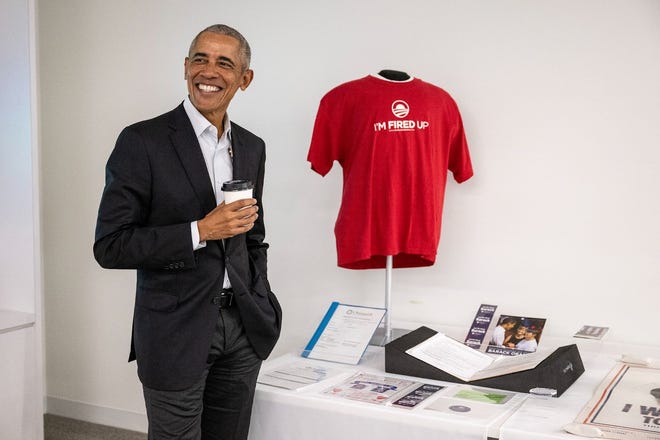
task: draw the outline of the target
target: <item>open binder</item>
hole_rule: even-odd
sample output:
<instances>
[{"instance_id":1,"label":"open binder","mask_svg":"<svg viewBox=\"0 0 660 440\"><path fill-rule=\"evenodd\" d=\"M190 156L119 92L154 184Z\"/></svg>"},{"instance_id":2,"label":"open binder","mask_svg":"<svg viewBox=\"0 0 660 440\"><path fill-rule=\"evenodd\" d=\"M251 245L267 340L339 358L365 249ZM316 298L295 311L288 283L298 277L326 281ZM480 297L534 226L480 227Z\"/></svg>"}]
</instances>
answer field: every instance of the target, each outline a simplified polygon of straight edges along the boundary
<instances>
[{"instance_id":1,"label":"open binder","mask_svg":"<svg viewBox=\"0 0 660 440\"><path fill-rule=\"evenodd\" d=\"M467 382L410 355L405 352L438 333L434 330L423 326L385 345L385 368L386 372L451 382L464 383L486 387L527 393L534 388L547 388L556 390L558 397L585 371L578 349L575 344L559 347L546 358L538 364L535 368Z\"/></svg>"}]
</instances>

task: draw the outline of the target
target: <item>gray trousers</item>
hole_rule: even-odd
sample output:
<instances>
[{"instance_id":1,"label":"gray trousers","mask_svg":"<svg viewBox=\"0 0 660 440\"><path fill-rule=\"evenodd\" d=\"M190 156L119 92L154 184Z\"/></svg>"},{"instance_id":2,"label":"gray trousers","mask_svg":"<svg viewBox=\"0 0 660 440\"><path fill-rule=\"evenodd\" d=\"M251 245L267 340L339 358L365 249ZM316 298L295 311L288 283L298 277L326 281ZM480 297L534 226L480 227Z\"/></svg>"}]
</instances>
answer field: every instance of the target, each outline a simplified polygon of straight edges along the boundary
<instances>
[{"instance_id":1,"label":"gray trousers","mask_svg":"<svg viewBox=\"0 0 660 440\"><path fill-rule=\"evenodd\" d=\"M143 386L143 390L149 424L148 440L247 440L256 381L261 364L247 338L236 306L221 310L207 362L207 367L197 383L188 389L177 391L163 391L150 389Z\"/></svg>"}]
</instances>

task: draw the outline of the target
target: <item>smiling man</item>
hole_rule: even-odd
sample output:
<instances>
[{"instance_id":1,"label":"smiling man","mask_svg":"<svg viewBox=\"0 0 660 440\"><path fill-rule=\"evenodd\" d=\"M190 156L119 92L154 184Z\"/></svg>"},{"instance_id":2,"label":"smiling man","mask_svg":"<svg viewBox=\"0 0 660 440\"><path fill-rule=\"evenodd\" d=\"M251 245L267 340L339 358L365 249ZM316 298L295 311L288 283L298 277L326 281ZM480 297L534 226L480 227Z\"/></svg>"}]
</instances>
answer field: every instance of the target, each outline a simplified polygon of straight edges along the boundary
<instances>
[{"instance_id":1,"label":"smiling man","mask_svg":"<svg viewBox=\"0 0 660 440\"><path fill-rule=\"evenodd\" d=\"M189 99L198 111L220 131L227 109L231 100L238 89L245 90L253 80L253 72L249 67L251 55L249 46L242 36L233 30L223 33L213 32L219 27L210 27L198 35L193 41L189 50L189 54L184 63L185 78L188 86Z\"/></svg>"},{"instance_id":2,"label":"smiling man","mask_svg":"<svg viewBox=\"0 0 660 440\"><path fill-rule=\"evenodd\" d=\"M256 380L262 360L268 356L277 341L281 326L281 309L267 279L267 261L262 199L265 158L265 146L263 140L231 121L226 111L236 92L246 90L253 78L250 46L239 32L225 25L213 25L200 32L193 41L183 67L189 95L177 108L158 117L131 125L122 131L106 165L106 183L99 207L93 254L103 268L137 269L137 279L130 360L137 360L139 378L142 382L149 425L149 439L247 439ZM254 186L254 197L225 204L221 183L231 180L250 180Z\"/></svg>"}]
</instances>

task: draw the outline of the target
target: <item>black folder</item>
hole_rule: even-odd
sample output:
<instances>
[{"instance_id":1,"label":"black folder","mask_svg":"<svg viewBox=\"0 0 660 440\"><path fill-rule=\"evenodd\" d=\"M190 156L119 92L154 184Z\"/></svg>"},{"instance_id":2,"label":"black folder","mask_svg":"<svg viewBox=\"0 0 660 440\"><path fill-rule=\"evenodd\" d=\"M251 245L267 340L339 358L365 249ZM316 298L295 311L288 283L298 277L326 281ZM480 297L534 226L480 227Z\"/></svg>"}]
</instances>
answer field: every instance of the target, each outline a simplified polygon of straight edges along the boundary
<instances>
[{"instance_id":1,"label":"black folder","mask_svg":"<svg viewBox=\"0 0 660 440\"><path fill-rule=\"evenodd\" d=\"M385 368L386 372L444 381L461 383L512 391L528 393L532 388L547 388L556 390L558 397L576 381L585 370L576 344L559 347L538 365L533 369L511 373L489 378L466 382L444 371L434 367L406 353L406 351L436 334L435 330L423 326L399 338L392 341L385 346Z\"/></svg>"}]
</instances>

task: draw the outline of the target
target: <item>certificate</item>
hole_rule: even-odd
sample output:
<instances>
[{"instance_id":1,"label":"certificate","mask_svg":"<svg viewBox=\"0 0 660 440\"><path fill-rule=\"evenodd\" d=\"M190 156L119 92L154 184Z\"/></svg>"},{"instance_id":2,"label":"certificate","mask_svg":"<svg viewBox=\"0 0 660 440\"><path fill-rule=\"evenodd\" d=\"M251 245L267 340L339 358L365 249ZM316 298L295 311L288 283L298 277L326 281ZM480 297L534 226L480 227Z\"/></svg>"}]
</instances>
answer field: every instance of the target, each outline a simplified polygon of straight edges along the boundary
<instances>
[{"instance_id":1,"label":"certificate","mask_svg":"<svg viewBox=\"0 0 660 440\"><path fill-rule=\"evenodd\" d=\"M303 352L303 357L355 365L359 362L375 331L386 313L386 309L341 304L337 302L333 302Z\"/></svg>"}]
</instances>

